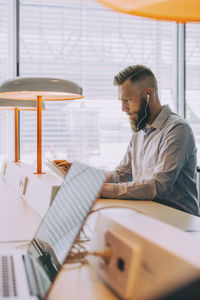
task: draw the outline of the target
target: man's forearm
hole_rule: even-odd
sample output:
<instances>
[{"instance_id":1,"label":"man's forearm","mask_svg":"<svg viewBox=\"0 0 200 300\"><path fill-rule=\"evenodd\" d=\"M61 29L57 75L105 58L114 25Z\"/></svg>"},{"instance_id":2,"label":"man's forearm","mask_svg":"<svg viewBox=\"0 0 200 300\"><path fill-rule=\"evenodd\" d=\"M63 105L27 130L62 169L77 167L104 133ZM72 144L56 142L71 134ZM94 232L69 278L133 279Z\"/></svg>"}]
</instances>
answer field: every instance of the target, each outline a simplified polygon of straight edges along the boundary
<instances>
[{"instance_id":1,"label":"man's forearm","mask_svg":"<svg viewBox=\"0 0 200 300\"><path fill-rule=\"evenodd\" d=\"M155 180L149 180L145 183L141 183L141 184L131 182L121 183L105 183L102 188L101 191L101 196L105 198L127 199L142 199L151 200L155 199L158 195L160 196L165 193L165 190L160 182L156 182Z\"/></svg>"}]
</instances>

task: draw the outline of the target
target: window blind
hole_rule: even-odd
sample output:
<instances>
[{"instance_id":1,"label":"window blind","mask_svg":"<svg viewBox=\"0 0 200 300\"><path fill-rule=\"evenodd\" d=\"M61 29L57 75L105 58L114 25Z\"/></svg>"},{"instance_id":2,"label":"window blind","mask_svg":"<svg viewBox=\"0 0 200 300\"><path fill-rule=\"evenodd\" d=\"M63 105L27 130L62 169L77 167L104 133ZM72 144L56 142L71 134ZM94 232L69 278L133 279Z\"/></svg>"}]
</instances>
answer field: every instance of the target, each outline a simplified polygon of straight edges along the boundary
<instances>
[{"instance_id":1,"label":"window blind","mask_svg":"<svg viewBox=\"0 0 200 300\"><path fill-rule=\"evenodd\" d=\"M200 60L200 25L196 23L190 24L188 23L186 26L186 116L192 127L195 135L197 148L198 149L197 153L198 157L198 164L200 161L200 101Z\"/></svg>"},{"instance_id":2,"label":"window blind","mask_svg":"<svg viewBox=\"0 0 200 300\"><path fill-rule=\"evenodd\" d=\"M13 0L0 0L0 83L8 78L13 77L14 64L13 57ZM4 158L8 157L12 157L14 144L13 143L13 116L12 112L4 111L0 109L0 159L0 166Z\"/></svg>"},{"instance_id":3,"label":"window blind","mask_svg":"<svg viewBox=\"0 0 200 300\"><path fill-rule=\"evenodd\" d=\"M20 0L20 76L49 76L73 80L82 86L85 99L81 101L65 102L47 102L47 111L43 113L43 150L44 160L47 156L54 158L64 158L70 161L77 160L97 166L109 169L113 169L123 156L131 136L131 132L127 116L121 112L120 103L117 99L117 90L112 83L114 75L127 66L133 64L144 64L152 68L158 78L160 99L163 104L168 103L175 109L176 105L175 91L176 65L176 24L172 22L159 22L117 13L105 8L94 0L65 0L54 1L39 0L35 1ZM34 113L23 112L21 120L22 124L21 129L22 134L21 155L23 161L33 161L36 157L36 117Z\"/></svg>"}]
</instances>

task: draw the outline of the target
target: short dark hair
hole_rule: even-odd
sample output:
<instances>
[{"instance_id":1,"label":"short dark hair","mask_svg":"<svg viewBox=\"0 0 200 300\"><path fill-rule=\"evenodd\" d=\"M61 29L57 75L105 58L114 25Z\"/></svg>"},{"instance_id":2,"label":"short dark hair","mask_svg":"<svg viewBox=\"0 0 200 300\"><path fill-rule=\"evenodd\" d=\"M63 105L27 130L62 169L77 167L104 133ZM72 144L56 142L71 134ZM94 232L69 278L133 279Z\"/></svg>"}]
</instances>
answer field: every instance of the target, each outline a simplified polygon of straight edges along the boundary
<instances>
[{"instance_id":1,"label":"short dark hair","mask_svg":"<svg viewBox=\"0 0 200 300\"><path fill-rule=\"evenodd\" d=\"M116 75L114 78L114 85L118 86L122 84L123 84L123 82L129 78L131 81L132 82L141 81L146 79L150 80L154 87L157 88L157 81L155 76L153 72L147 67L143 65L132 65L134 66L129 66L127 67Z\"/></svg>"}]
</instances>

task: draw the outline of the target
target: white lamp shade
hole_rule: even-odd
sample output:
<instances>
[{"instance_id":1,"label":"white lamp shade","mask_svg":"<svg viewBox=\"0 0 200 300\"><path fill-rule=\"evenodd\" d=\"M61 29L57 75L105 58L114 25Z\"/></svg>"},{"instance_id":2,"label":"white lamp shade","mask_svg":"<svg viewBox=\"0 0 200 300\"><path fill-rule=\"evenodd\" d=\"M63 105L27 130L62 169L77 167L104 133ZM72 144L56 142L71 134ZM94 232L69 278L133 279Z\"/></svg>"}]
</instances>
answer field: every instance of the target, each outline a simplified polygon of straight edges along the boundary
<instances>
[{"instance_id":1,"label":"white lamp shade","mask_svg":"<svg viewBox=\"0 0 200 300\"><path fill-rule=\"evenodd\" d=\"M20 78L18 77L13 79L3 82L0 87L0 98L6 98L18 100L36 100L37 96L42 96L42 100L50 101L63 100L71 100L83 98L82 93L82 88L74 82L62 79L42 77L24 77Z\"/></svg>"}]
</instances>

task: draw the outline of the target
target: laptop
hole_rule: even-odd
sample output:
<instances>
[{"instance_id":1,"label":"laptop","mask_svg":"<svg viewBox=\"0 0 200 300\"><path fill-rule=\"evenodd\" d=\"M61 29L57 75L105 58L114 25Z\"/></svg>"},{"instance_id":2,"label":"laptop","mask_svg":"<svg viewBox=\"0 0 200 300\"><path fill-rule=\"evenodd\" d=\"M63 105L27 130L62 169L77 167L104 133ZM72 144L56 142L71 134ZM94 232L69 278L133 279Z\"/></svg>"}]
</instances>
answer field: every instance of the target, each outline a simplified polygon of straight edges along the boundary
<instances>
[{"instance_id":1,"label":"laptop","mask_svg":"<svg viewBox=\"0 0 200 300\"><path fill-rule=\"evenodd\" d=\"M0 250L0 299L45 299L49 293L56 277L60 271L75 240L79 234L85 220L95 201L103 183L106 175L105 171L96 169L79 163L73 163L56 195L52 204L45 215L26 253L16 250L4 253Z\"/></svg>"}]
</instances>

